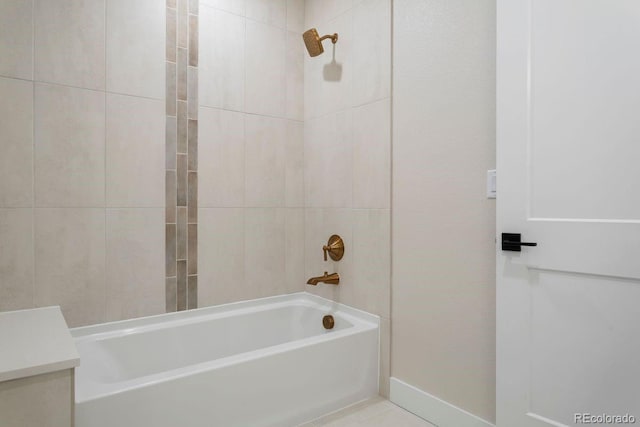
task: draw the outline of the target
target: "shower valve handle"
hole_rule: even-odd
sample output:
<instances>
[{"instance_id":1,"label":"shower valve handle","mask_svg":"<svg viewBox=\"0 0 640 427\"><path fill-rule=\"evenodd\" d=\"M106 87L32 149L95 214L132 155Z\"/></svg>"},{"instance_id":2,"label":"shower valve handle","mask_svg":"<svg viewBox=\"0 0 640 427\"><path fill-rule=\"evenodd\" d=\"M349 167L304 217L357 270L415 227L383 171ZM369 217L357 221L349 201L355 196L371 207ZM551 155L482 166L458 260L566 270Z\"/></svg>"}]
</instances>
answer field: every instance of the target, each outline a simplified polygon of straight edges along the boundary
<instances>
[{"instance_id":1,"label":"shower valve handle","mask_svg":"<svg viewBox=\"0 0 640 427\"><path fill-rule=\"evenodd\" d=\"M328 256L327 256L330 249L327 245L324 245L323 248L324 261L326 261L328 260Z\"/></svg>"},{"instance_id":2,"label":"shower valve handle","mask_svg":"<svg viewBox=\"0 0 640 427\"><path fill-rule=\"evenodd\" d=\"M326 246L325 244L323 247L324 262L328 260L328 254L333 261L337 261L341 260L344 254L344 242L340 236L336 235L332 235L329 239Z\"/></svg>"}]
</instances>

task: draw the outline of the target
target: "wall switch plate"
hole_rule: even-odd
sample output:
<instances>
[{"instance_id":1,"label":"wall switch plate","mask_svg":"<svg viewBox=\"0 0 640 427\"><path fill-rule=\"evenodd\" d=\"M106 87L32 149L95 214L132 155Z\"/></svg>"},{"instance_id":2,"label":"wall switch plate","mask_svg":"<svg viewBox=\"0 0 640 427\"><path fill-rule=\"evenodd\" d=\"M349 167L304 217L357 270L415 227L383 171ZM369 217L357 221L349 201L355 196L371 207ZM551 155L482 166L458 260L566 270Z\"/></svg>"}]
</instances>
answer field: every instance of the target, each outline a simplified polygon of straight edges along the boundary
<instances>
[{"instance_id":1,"label":"wall switch plate","mask_svg":"<svg viewBox=\"0 0 640 427\"><path fill-rule=\"evenodd\" d=\"M488 170L487 173L487 198L491 199L495 199L496 197L496 170Z\"/></svg>"}]
</instances>

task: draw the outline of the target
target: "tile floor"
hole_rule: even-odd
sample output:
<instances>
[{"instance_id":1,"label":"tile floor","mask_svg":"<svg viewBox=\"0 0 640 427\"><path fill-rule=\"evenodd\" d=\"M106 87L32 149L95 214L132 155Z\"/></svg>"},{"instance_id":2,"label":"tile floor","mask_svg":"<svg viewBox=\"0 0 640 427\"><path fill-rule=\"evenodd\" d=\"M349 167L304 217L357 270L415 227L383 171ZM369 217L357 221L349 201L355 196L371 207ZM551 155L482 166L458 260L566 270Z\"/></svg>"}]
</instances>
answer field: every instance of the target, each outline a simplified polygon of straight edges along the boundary
<instances>
[{"instance_id":1,"label":"tile floor","mask_svg":"<svg viewBox=\"0 0 640 427\"><path fill-rule=\"evenodd\" d=\"M410 413L397 406L382 397L377 397L349 407L340 411L326 416L314 421L302 425L299 427L434 427L433 425Z\"/></svg>"}]
</instances>

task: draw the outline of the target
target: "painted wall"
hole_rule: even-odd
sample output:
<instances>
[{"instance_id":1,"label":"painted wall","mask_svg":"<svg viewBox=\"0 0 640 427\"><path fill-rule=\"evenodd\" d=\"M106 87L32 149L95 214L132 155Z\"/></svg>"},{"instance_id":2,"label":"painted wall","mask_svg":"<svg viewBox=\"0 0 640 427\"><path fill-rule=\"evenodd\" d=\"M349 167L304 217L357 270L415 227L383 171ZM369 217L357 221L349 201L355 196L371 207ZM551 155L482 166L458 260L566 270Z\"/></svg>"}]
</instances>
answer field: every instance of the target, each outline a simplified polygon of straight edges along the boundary
<instances>
[{"instance_id":1,"label":"painted wall","mask_svg":"<svg viewBox=\"0 0 640 427\"><path fill-rule=\"evenodd\" d=\"M164 192L165 4L154 0L129 1L123 0L51 0L0 2L0 212L0 311L60 304L69 326L76 326L164 312Z\"/></svg>"},{"instance_id":2,"label":"painted wall","mask_svg":"<svg viewBox=\"0 0 640 427\"><path fill-rule=\"evenodd\" d=\"M495 168L495 2L491 0L404 0L394 2L393 198L392 376L489 421L495 419L495 202L486 198L486 170Z\"/></svg>"},{"instance_id":3,"label":"painted wall","mask_svg":"<svg viewBox=\"0 0 640 427\"><path fill-rule=\"evenodd\" d=\"M325 54L314 58L305 55L304 128L305 278L322 275L324 271L340 273L340 286L321 284L304 288L311 292L380 315L382 319L381 360L381 394L388 394L390 315L390 213L391 119L390 110L391 86L391 0L342 1L306 0L305 29L316 27L320 35L338 33L340 38L334 47L329 40L324 41ZM339 234L345 241L345 256L340 262L324 262L322 248L332 234Z\"/></svg>"},{"instance_id":4,"label":"painted wall","mask_svg":"<svg viewBox=\"0 0 640 427\"><path fill-rule=\"evenodd\" d=\"M303 86L304 77L303 66L304 48L301 38L304 21L304 0L281 0L227 1L201 0L199 14L199 66L198 219L198 306L205 306L300 291L304 288Z\"/></svg>"}]
</instances>

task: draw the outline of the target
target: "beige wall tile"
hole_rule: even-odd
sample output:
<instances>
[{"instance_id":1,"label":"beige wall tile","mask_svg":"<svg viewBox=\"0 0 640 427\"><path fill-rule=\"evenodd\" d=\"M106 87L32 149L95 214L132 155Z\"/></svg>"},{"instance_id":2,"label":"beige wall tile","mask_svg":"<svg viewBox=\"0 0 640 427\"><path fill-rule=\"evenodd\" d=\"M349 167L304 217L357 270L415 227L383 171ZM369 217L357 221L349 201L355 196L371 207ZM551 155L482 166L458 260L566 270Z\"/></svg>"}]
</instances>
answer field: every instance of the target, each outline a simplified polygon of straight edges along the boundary
<instances>
[{"instance_id":1,"label":"beige wall tile","mask_svg":"<svg viewBox=\"0 0 640 427\"><path fill-rule=\"evenodd\" d=\"M245 14L247 18L274 26L280 28L285 28L287 20L287 4L286 0L245 0Z\"/></svg>"},{"instance_id":2,"label":"beige wall tile","mask_svg":"<svg viewBox=\"0 0 640 427\"><path fill-rule=\"evenodd\" d=\"M253 208L245 210L245 230L244 234L245 244L245 278L247 285L247 289L251 289L251 295L245 295L244 299L263 297L286 293L287 289L285 274L285 259L280 251L273 249L278 248L285 248L285 210L278 208Z\"/></svg>"},{"instance_id":3,"label":"beige wall tile","mask_svg":"<svg viewBox=\"0 0 640 427\"><path fill-rule=\"evenodd\" d=\"M106 202L108 207L165 207L165 200L164 176L165 174L165 115L162 101L119 95L107 94L106 108Z\"/></svg>"},{"instance_id":4,"label":"beige wall tile","mask_svg":"<svg viewBox=\"0 0 640 427\"><path fill-rule=\"evenodd\" d=\"M306 28L312 26L311 22L325 23L337 17L352 8L354 4L360 0L305 0L305 20L307 23Z\"/></svg>"},{"instance_id":5,"label":"beige wall tile","mask_svg":"<svg viewBox=\"0 0 640 427\"><path fill-rule=\"evenodd\" d=\"M33 231L32 227L33 215L32 209L0 209L0 311L22 309L34 307L34 286L33 269L34 265L33 252Z\"/></svg>"},{"instance_id":6,"label":"beige wall tile","mask_svg":"<svg viewBox=\"0 0 640 427\"><path fill-rule=\"evenodd\" d=\"M245 94L245 112L280 117L285 117L286 91L286 79L287 75L285 65L286 31L263 23L247 20L246 25L246 63Z\"/></svg>"},{"instance_id":7,"label":"beige wall tile","mask_svg":"<svg viewBox=\"0 0 640 427\"><path fill-rule=\"evenodd\" d=\"M285 205L288 207L304 207L304 123L295 121L287 121L287 128L285 152Z\"/></svg>"},{"instance_id":8,"label":"beige wall tile","mask_svg":"<svg viewBox=\"0 0 640 427\"><path fill-rule=\"evenodd\" d=\"M156 0L137 0L133 2L126 0L106 0L107 22L106 59L106 86L108 91L125 94L148 97L161 100L165 100L166 17L166 8L164 3Z\"/></svg>"},{"instance_id":9,"label":"beige wall tile","mask_svg":"<svg viewBox=\"0 0 640 427\"><path fill-rule=\"evenodd\" d=\"M103 209L74 208L70 209L55 209L44 208L35 210L35 306L60 305L68 326L73 327L104 322L105 318L105 214Z\"/></svg>"},{"instance_id":10,"label":"beige wall tile","mask_svg":"<svg viewBox=\"0 0 640 427\"><path fill-rule=\"evenodd\" d=\"M0 77L0 90L12 104L0 107L0 116L9 118L8 123L0 123L3 155L0 161L0 207L38 207L29 221L11 228L19 231L28 225L32 242L31 257L21 255L19 260L1 256L0 264L10 263L13 282L31 293L17 296L13 285L5 285L5 269L0 270L3 305L26 305L18 299L32 300L28 305L61 304L69 322L76 325L143 314L148 307L144 296L127 300L132 306L107 307L105 277L112 278L98 252L105 253L105 206L133 208L153 206L163 218L165 203L165 130L164 105L167 47L166 4L148 0L129 2L122 0L62 0L58 2L35 0L0 4L0 35L9 30L7 37L0 37L0 74L27 79L36 78L34 106L34 84L18 81L8 89L3 86L6 79ZM35 251L37 261L30 286L22 286L22 262L31 263L32 277ZM110 94L107 98L96 90L135 95L146 99ZM162 297L160 308L164 308L163 275L156 295ZM126 220L119 238L136 238L137 228L124 237ZM162 224L155 235L161 242L155 247L163 249ZM12 251L26 250L21 241L12 243ZM127 275L126 266L117 270ZM78 248L69 246L79 241ZM121 289L113 289L112 296ZM113 250L107 254L113 259Z\"/></svg>"},{"instance_id":11,"label":"beige wall tile","mask_svg":"<svg viewBox=\"0 0 640 427\"><path fill-rule=\"evenodd\" d=\"M198 194L200 207L244 207L245 171L245 144L244 115L240 113L201 107L200 112L198 143L200 169Z\"/></svg>"},{"instance_id":12,"label":"beige wall tile","mask_svg":"<svg viewBox=\"0 0 640 427\"><path fill-rule=\"evenodd\" d=\"M198 236L198 252L200 259L199 265L198 304L202 307L247 299L246 295L251 295L253 285L247 286L245 281L244 232L244 209L230 208L199 208Z\"/></svg>"},{"instance_id":13,"label":"beige wall tile","mask_svg":"<svg viewBox=\"0 0 640 427\"><path fill-rule=\"evenodd\" d=\"M0 424L4 427L66 427L72 425L73 391L73 370L65 370L56 372L0 383Z\"/></svg>"},{"instance_id":14,"label":"beige wall tile","mask_svg":"<svg viewBox=\"0 0 640 427\"><path fill-rule=\"evenodd\" d=\"M0 59L0 75L4 76L30 80L33 79L33 1L4 1L0 3Z\"/></svg>"},{"instance_id":15,"label":"beige wall tile","mask_svg":"<svg viewBox=\"0 0 640 427\"><path fill-rule=\"evenodd\" d=\"M285 262L286 292L297 292L304 291L307 278L305 276L305 214L303 208L287 208L285 211L285 249L284 258Z\"/></svg>"},{"instance_id":16,"label":"beige wall tile","mask_svg":"<svg viewBox=\"0 0 640 427\"><path fill-rule=\"evenodd\" d=\"M2 154L0 158L0 207L31 207L33 202L33 165L33 83L14 79L0 78L0 140L0 150Z\"/></svg>"},{"instance_id":17,"label":"beige wall tile","mask_svg":"<svg viewBox=\"0 0 640 427\"><path fill-rule=\"evenodd\" d=\"M285 113L287 118L300 121L304 119L304 60L306 51L299 32L287 32L286 39L286 90Z\"/></svg>"},{"instance_id":18,"label":"beige wall tile","mask_svg":"<svg viewBox=\"0 0 640 427\"><path fill-rule=\"evenodd\" d=\"M244 111L245 85L245 18L216 9L205 7L200 12L199 33L199 99L200 105L237 111Z\"/></svg>"},{"instance_id":19,"label":"beige wall tile","mask_svg":"<svg viewBox=\"0 0 640 427\"><path fill-rule=\"evenodd\" d=\"M305 0L287 0L287 26L287 30L297 33L301 33L305 30L304 26L305 12Z\"/></svg>"},{"instance_id":20,"label":"beige wall tile","mask_svg":"<svg viewBox=\"0 0 640 427\"><path fill-rule=\"evenodd\" d=\"M391 0L365 0L354 5L353 18L353 68L354 72L352 105L357 106L391 96Z\"/></svg>"},{"instance_id":21,"label":"beige wall tile","mask_svg":"<svg viewBox=\"0 0 640 427\"><path fill-rule=\"evenodd\" d=\"M245 140L245 207L284 207L285 199L285 150L287 126L287 122L282 119L253 115L245 115L245 122L246 135Z\"/></svg>"},{"instance_id":22,"label":"beige wall tile","mask_svg":"<svg viewBox=\"0 0 640 427\"><path fill-rule=\"evenodd\" d=\"M58 1L42 0L35 0L35 79L38 81L61 84L91 89L105 89L105 0L62 0Z\"/></svg>"},{"instance_id":23,"label":"beige wall tile","mask_svg":"<svg viewBox=\"0 0 640 427\"><path fill-rule=\"evenodd\" d=\"M201 5L204 6L215 8L225 11L230 12L234 14L244 16L245 14L245 0L201 0Z\"/></svg>"},{"instance_id":24,"label":"beige wall tile","mask_svg":"<svg viewBox=\"0 0 640 427\"><path fill-rule=\"evenodd\" d=\"M307 120L305 124L304 139L305 174L304 178L305 186L306 207L343 208L352 207L353 189L353 164L352 160L353 152L353 112L349 109L334 114L330 114L317 119Z\"/></svg>"},{"instance_id":25,"label":"beige wall tile","mask_svg":"<svg viewBox=\"0 0 640 427\"><path fill-rule=\"evenodd\" d=\"M353 210L353 240L350 246L353 255L352 282L349 294L350 304L369 312L388 318L390 317L390 283L391 279L390 266L391 259L390 244L391 233L390 226L390 210Z\"/></svg>"},{"instance_id":26,"label":"beige wall tile","mask_svg":"<svg viewBox=\"0 0 640 427\"><path fill-rule=\"evenodd\" d=\"M390 99L384 100L353 109L353 208L373 208L386 209L390 208L391 166L391 124Z\"/></svg>"},{"instance_id":27,"label":"beige wall tile","mask_svg":"<svg viewBox=\"0 0 640 427\"><path fill-rule=\"evenodd\" d=\"M143 209L107 209L106 216L106 319L110 321L159 314L165 312L164 237L164 210L160 208L147 208Z\"/></svg>"},{"instance_id":28,"label":"beige wall tile","mask_svg":"<svg viewBox=\"0 0 640 427\"><path fill-rule=\"evenodd\" d=\"M37 207L95 207L104 206L105 198L104 192L105 180L104 166L105 158L105 97L104 93L81 89L43 84L36 84L35 91L35 202Z\"/></svg>"}]
</instances>

